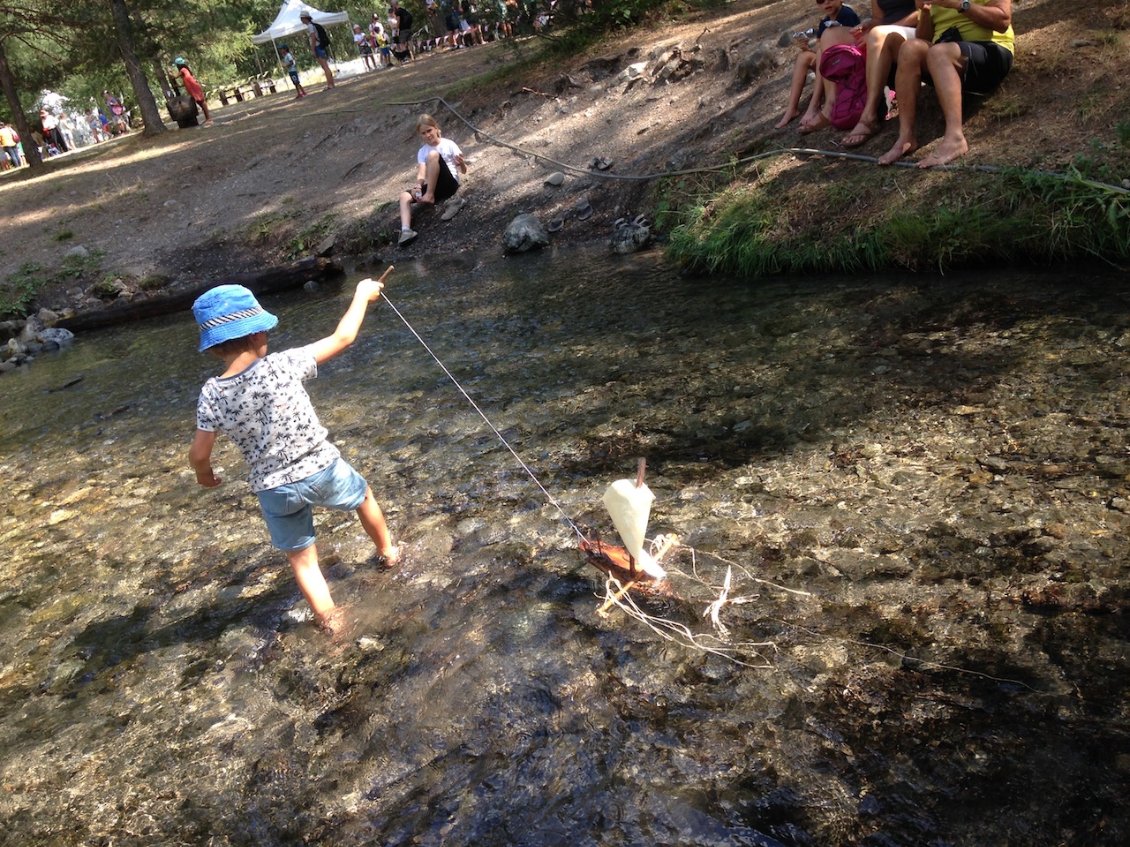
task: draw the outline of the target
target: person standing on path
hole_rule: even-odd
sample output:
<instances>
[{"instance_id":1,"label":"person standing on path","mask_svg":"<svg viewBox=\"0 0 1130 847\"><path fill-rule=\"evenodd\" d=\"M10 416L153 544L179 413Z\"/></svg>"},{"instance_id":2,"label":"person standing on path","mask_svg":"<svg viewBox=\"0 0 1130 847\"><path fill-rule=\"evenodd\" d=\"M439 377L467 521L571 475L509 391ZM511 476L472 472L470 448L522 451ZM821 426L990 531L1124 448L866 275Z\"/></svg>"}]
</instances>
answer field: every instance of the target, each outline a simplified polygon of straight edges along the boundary
<instances>
[{"instance_id":1,"label":"person standing on path","mask_svg":"<svg viewBox=\"0 0 1130 847\"><path fill-rule=\"evenodd\" d=\"M396 18L396 27L392 37L392 51L399 63L403 64L412 59L411 43L412 37L413 16L408 10L400 6L398 0L390 0L390 19Z\"/></svg>"},{"instance_id":2,"label":"person standing on path","mask_svg":"<svg viewBox=\"0 0 1130 847\"><path fill-rule=\"evenodd\" d=\"M174 62L187 94L199 105L205 117L204 126L208 127L214 125L207 106L205 94L202 87L192 73L184 57L177 57Z\"/></svg>"},{"instance_id":3,"label":"person standing on path","mask_svg":"<svg viewBox=\"0 0 1130 847\"><path fill-rule=\"evenodd\" d=\"M306 28L311 50L324 73L328 90L332 90L335 86L334 75L329 66L329 38L323 26L313 23L312 16L307 12L300 13L300 19Z\"/></svg>"},{"instance_id":4,"label":"person standing on path","mask_svg":"<svg viewBox=\"0 0 1130 847\"><path fill-rule=\"evenodd\" d=\"M297 65L296 59L290 51L288 46L284 44L279 47L280 58L296 90L296 99L300 99L308 94L300 82L300 77Z\"/></svg>"},{"instance_id":5,"label":"person standing on path","mask_svg":"<svg viewBox=\"0 0 1130 847\"><path fill-rule=\"evenodd\" d=\"M354 31L353 38L359 53L363 60L366 70L377 70L377 66L373 55L374 51L370 34L364 31L360 25L354 25L353 30Z\"/></svg>"},{"instance_id":6,"label":"person standing on path","mask_svg":"<svg viewBox=\"0 0 1130 847\"><path fill-rule=\"evenodd\" d=\"M18 137L14 130L4 121L0 121L0 160L9 162L11 166L17 168L21 166L21 161L18 144Z\"/></svg>"},{"instance_id":7,"label":"person standing on path","mask_svg":"<svg viewBox=\"0 0 1130 847\"><path fill-rule=\"evenodd\" d=\"M58 122L57 118L45 109L41 109L39 114L42 133L47 145L54 148L59 154L69 150L61 133L58 128Z\"/></svg>"}]
</instances>

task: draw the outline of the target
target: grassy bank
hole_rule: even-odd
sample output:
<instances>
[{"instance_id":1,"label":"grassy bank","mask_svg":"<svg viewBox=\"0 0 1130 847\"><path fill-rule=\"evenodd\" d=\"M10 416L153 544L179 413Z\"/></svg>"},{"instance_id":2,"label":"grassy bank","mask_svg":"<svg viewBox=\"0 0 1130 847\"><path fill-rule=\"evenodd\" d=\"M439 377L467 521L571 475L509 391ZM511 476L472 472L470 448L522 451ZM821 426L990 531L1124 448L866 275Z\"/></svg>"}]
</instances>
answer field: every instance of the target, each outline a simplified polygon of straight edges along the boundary
<instances>
[{"instance_id":1,"label":"grassy bank","mask_svg":"<svg viewBox=\"0 0 1130 847\"><path fill-rule=\"evenodd\" d=\"M756 157L742 172L670 181L657 189L654 199L661 226L671 233L668 253L676 261L694 271L752 277L770 274L899 269L944 271L969 266L1062 264L1083 261L1125 266L1130 260L1130 192L1116 181L1130 161L1130 125L1120 132L1120 149L1102 151L1103 157L1080 157L1066 173L1049 173L1018 169L956 168L932 171L898 167L881 169L863 157L786 153Z\"/></svg>"}]
</instances>

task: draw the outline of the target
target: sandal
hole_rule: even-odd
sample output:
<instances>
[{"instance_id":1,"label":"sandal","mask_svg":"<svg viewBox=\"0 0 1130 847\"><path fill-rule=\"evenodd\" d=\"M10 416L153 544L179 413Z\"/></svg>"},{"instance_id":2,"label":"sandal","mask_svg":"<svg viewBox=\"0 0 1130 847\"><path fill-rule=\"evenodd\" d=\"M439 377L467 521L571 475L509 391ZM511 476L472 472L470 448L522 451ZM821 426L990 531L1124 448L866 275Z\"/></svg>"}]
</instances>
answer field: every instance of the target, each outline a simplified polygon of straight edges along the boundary
<instances>
[{"instance_id":1,"label":"sandal","mask_svg":"<svg viewBox=\"0 0 1130 847\"><path fill-rule=\"evenodd\" d=\"M816 119L812 122L800 125L798 129L799 134L804 135L810 134L822 130L831 126L831 122L823 113L819 113Z\"/></svg>"},{"instance_id":2,"label":"sandal","mask_svg":"<svg viewBox=\"0 0 1130 847\"><path fill-rule=\"evenodd\" d=\"M860 120L857 124L840 142L844 148L855 148L861 146L877 134L879 130L877 125L870 124Z\"/></svg>"}]
</instances>

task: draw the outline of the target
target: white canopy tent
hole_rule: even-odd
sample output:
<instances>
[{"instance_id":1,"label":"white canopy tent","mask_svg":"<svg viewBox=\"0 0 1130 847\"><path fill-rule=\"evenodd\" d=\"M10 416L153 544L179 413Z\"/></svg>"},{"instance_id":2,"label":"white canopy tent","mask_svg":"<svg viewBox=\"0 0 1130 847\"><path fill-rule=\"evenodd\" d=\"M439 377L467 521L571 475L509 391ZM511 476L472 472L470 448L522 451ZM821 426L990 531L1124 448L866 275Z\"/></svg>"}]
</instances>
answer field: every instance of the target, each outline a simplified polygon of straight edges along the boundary
<instances>
[{"instance_id":1,"label":"white canopy tent","mask_svg":"<svg viewBox=\"0 0 1130 847\"><path fill-rule=\"evenodd\" d=\"M344 12L326 12L319 10L300 0L284 0L276 18L269 28L252 37L252 42L257 45L271 42L275 48L275 55L277 59L278 53L276 41L304 31L305 27L299 16L303 13L308 13L313 21L324 26L349 23L349 15ZM352 47L351 39L348 46Z\"/></svg>"}]
</instances>

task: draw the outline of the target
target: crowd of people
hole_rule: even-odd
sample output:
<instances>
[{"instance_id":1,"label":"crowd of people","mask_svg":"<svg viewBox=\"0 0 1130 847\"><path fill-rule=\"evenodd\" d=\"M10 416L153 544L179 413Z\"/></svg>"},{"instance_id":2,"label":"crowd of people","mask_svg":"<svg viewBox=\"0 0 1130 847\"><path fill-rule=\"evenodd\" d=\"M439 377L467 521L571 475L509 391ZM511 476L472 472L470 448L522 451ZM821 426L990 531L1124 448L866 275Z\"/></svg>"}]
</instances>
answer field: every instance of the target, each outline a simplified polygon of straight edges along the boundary
<instances>
[{"instance_id":1,"label":"crowd of people","mask_svg":"<svg viewBox=\"0 0 1130 847\"><path fill-rule=\"evenodd\" d=\"M35 145L42 159L52 158L82 147L98 143L129 131L128 116L119 99L105 91L106 109L93 105L83 111L65 105L66 98L50 93L44 97L36 118L31 124L30 139L22 138L15 127L0 120L0 172L15 169L27 164L27 145Z\"/></svg>"},{"instance_id":2,"label":"crowd of people","mask_svg":"<svg viewBox=\"0 0 1130 847\"><path fill-rule=\"evenodd\" d=\"M403 64L421 54L433 51L462 49L513 36L517 28L523 26L531 32L544 29L549 25L556 0L545 3L521 3L517 0L488 0L481 4L471 0L424 0L425 20L419 21L397 0L391 0L387 17L374 12L368 26L355 25L353 35L354 46L368 70L377 70Z\"/></svg>"},{"instance_id":3,"label":"crowd of people","mask_svg":"<svg viewBox=\"0 0 1130 847\"><path fill-rule=\"evenodd\" d=\"M864 21L842 0L816 0L824 15L814 29L795 34L798 46L788 104L776 127L783 128L799 117L799 133L807 134L831 127L848 129L838 143L847 148L860 147L880 132L884 119L898 117L898 136L891 148L877 159L880 165L890 165L918 149L916 127L918 97L923 82L934 88L945 123L944 135L935 149L916 164L923 168L949 163L969 151L963 128L963 109L966 97L989 94L1001 83L1011 68L1015 41L1010 0L871 0L870 18ZM807 108L800 112L803 89L810 75L814 80ZM832 63L833 53L853 55L854 61ZM833 79L829 70L834 64L848 69Z\"/></svg>"}]
</instances>

